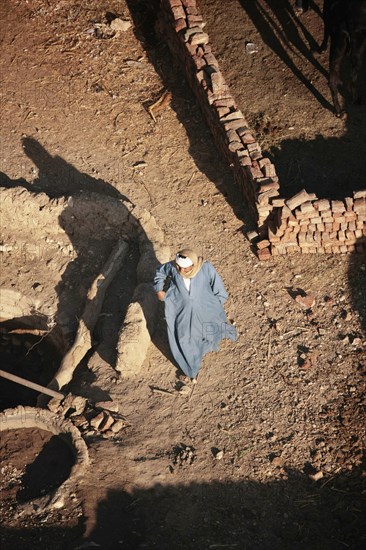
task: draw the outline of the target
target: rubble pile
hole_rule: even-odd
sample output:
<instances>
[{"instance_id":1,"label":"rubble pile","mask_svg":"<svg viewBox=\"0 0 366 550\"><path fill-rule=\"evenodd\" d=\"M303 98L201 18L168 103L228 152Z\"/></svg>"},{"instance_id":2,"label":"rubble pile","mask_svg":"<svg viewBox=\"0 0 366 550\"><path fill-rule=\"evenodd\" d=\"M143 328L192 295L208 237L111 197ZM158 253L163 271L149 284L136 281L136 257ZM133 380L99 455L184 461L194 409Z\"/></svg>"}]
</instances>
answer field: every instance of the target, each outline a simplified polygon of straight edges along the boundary
<instances>
[{"instance_id":1,"label":"rubble pile","mask_svg":"<svg viewBox=\"0 0 366 550\"><path fill-rule=\"evenodd\" d=\"M84 397L67 394L64 399L52 398L47 405L49 410L54 413L70 419L75 426L79 429L83 436L88 436L101 435L106 438L110 438L114 437L123 429L129 426L124 417L119 412L119 408L118 403L111 401L103 401L92 404Z\"/></svg>"}]
</instances>

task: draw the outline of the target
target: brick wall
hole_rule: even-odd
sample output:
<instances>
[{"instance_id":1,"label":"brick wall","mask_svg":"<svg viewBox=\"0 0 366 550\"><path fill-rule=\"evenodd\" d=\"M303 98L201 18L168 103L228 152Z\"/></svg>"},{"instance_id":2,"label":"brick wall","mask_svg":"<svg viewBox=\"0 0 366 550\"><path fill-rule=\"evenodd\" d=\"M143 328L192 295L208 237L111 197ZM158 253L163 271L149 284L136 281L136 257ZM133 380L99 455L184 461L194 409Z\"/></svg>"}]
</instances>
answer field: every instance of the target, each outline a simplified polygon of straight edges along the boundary
<instances>
[{"instance_id":1,"label":"brick wall","mask_svg":"<svg viewBox=\"0 0 366 550\"><path fill-rule=\"evenodd\" d=\"M329 201L303 191L290 198L280 198L280 184L275 167L263 154L243 114L238 108L235 100L232 96L213 53L208 34L204 32L205 25L196 0L162 0L158 25L166 40L174 57L179 59L187 79L199 103L213 136L216 146L232 168L235 180L253 214L258 230L247 235L256 244L259 258L263 260L275 255L298 252L305 253L331 253L360 252L366 248L366 191L358 191L341 201Z\"/></svg>"}]
</instances>

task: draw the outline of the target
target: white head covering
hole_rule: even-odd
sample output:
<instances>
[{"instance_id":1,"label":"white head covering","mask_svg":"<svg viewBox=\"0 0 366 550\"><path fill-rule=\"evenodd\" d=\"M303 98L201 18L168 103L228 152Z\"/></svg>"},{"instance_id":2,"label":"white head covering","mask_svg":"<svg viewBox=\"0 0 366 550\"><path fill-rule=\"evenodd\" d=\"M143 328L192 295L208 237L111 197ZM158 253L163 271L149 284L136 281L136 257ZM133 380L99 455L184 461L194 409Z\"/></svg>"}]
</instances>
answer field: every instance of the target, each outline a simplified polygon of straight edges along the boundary
<instances>
[{"instance_id":1,"label":"white head covering","mask_svg":"<svg viewBox=\"0 0 366 550\"><path fill-rule=\"evenodd\" d=\"M176 263L179 267L184 268L185 268L189 267L193 265L193 261L190 258L181 256L179 253L176 256Z\"/></svg>"}]
</instances>

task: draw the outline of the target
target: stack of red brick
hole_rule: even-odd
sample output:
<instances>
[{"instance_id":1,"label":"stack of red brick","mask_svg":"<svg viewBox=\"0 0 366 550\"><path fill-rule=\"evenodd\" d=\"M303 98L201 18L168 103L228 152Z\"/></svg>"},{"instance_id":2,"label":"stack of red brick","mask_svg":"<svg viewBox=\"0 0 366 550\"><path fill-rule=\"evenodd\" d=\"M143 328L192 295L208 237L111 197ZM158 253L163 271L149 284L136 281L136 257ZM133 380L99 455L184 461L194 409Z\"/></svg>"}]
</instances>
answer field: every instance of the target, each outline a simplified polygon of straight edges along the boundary
<instances>
[{"instance_id":1,"label":"stack of red brick","mask_svg":"<svg viewBox=\"0 0 366 550\"><path fill-rule=\"evenodd\" d=\"M261 149L229 90L209 43L209 35L203 31L205 24L197 6L196 0L161 0L161 10L159 22L173 55L179 58L189 82L198 100L212 133L216 145L233 170L235 180L252 211L258 225L258 232L254 232L259 259L268 259L273 255L297 252L315 253L360 251L366 242L366 220L365 203L366 191L355 192L353 198L346 198L342 201L318 200L315 195L310 195L304 191L287 200L279 197L280 186L275 167L268 158L263 157Z\"/></svg>"},{"instance_id":2,"label":"stack of red brick","mask_svg":"<svg viewBox=\"0 0 366 550\"><path fill-rule=\"evenodd\" d=\"M314 194L309 194L304 190L287 200L279 199L275 201L276 207L268 225L268 236L257 243L259 257L264 260L272 255L285 254L297 252L306 253L334 253L361 252L366 241L366 191L359 191L354 193L352 198L341 200L318 199Z\"/></svg>"},{"instance_id":3,"label":"stack of red brick","mask_svg":"<svg viewBox=\"0 0 366 550\"><path fill-rule=\"evenodd\" d=\"M194 0L161 0L160 23L171 50L175 57L179 58L185 70L185 74L200 104L210 128L217 146L234 171L235 179L254 214L260 228L273 208L269 202L270 197L278 196L279 183L274 166L268 158L264 158L261 150L246 120L232 96L219 67L218 61L213 54L207 33L203 31L205 24Z\"/></svg>"}]
</instances>

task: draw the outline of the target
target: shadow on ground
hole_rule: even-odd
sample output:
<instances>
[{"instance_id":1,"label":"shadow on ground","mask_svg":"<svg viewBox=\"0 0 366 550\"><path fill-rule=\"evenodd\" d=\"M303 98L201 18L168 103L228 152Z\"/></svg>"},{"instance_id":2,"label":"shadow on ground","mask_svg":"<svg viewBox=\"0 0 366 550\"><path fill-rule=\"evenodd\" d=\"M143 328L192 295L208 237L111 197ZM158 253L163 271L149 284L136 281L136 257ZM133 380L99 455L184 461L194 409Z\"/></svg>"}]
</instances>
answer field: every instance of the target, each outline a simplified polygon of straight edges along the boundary
<instances>
[{"instance_id":1,"label":"shadow on ground","mask_svg":"<svg viewBox=\"0 0 366 550\"><path fill-rule=\"evenodd\" d=\"M170 105L175 112L178 119L185 128L189 141L189 151L197 167L217 188L225 197L235 214L248 227L254 227L254 221L250 212L243 200L239 190L235 184L231 171L214 144L212 136L193 93L186 79L178 62L171 54L168 46L155 31L155 25L159 11L159 0L126 0L129 9L134 23L135 35L142 44L147 53L149 59L163 83L164 88L172 92L172 101Z\"/></svg>"},{"instance_id":2,"label":"shadow on ground","mask_svg":"<svg viewBox=\"0 0 366 550\"><path fill-rule=\"evenodd\" d=\"M49 548L50 540L54 549L72 549L94 547L113 550L120 547L131 550L144 548L164 550L178 549L182 550L228 548L263 550L324 550L363 549L366 542L366 525L364 521L366 511L365 480L360 470L345 473L333 478L325 478L317 482L311 481L301 472L288 470L286 474L289 478L265 483L250 481L222 483L163 486L158 485L148 490L136 490L131 493L121 490L110 490L106 499L99 501L95 528L87 539L75 539L75 532L65 533L63 541L56 537L57 530L42 528L21 532L4 530L2 534L2 550L13 549L12 543L18 535L17 549ZM171 474L178 478L179 471ZM185 467L194 469L194 464Z\"/></svg>"},{"instance_id":3,"label":"shadow on ground","mask_svg":"<svg viewBox=\"0 0 366 550\"><path fill-rule=\"evenodd\" d=\"M130 214L129 205L130 201L107 182L80 172L63 158L51 155L40 142L29 136L22 139L23 150L37 167L38 177L30 183L23 179L11 180L5 173L0 173L0 185L7 188L23 187L35 194L44 193L51 199L63 197L69 199L59 218L59 224L68 236L72 245L75 257L60 258L61 265L67 264L55 289L58 296L58 308L55 319L72 345L80 317L87 304L87 293L97 275L103 271L106 262L118 239L126 239L130 246L126 259L108 289L103 302L103 307L94 326L88 327L93 333L93 347L88 356L97 348L102 361L113 367L115 366L118 334L137 283L136 269L139 259L139 253L136 235L139 222ZM152 277L159 263L152 250L150 264L144 267ZM166 346L157 338L156 344L166 354ZM47 261L47 251L45 246L40 261ZM94 377L85 372L86 381L92 382ZM99 398L104 395L98 388L94 388ZM145 318L152 318L146 311ZM143 309L147 305L142 303Z\"/></svg>"},{"instance_id":4,"label":"shadow on ground","mask_svg":"<svg viewBox=\"0 0 366 550\"><path fill-rule=\"evenodd\" d=\"M281 183L280 196L289 197L304 188L309 192L316 193L319 198L341 199L347 196L352 196L352 192L365 188L366 158L366 105L350 105L347 91L341 85L340 90L344 97L349 115L341 138L326 138L320 134L310 141L305 138L284 140L277 146L268 146L268 151L274 164ZM314 96L323 108L334 112L333 106L329 102L319 91L316 86L299 68L298 63L299 55L307 60L308 69L313 74L314 70L328 80L328 67L324 68L312 51L319 42L306 28L306 19L294 15L294 0L283 2L240 0L243 9L257 29L263 41L288 68L293 74ZM366 75L365 62L359 76L359 88L362 99L365 103ZM350 64L349 59L345 58L342 65L343 82L347 82L349 78ZM319 29L324 29L318 4L310 1L310 8L316 11L319 17ZM257 136L258 140L270 138L258 130ZM309 112L308 118L310 126L313 114ZM308 107L304 103L304 111Z\"/></svg>"}]
</instances>

